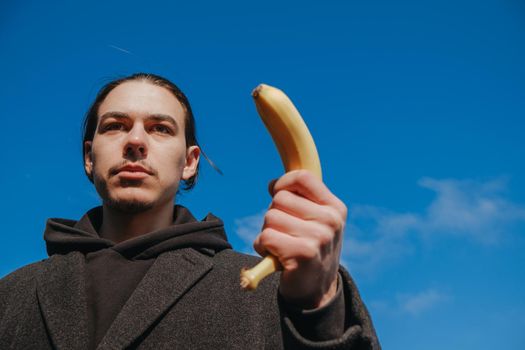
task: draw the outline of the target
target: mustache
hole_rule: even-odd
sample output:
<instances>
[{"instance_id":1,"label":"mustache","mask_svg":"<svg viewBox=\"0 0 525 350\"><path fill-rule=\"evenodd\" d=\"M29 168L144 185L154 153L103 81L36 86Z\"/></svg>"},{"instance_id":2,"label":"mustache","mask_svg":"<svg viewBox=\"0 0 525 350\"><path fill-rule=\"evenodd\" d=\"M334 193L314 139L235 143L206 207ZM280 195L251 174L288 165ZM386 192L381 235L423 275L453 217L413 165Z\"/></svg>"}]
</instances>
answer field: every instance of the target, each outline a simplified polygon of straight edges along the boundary
<instances>
[{"instance_id":1,"label":"mustache","mask_svg":"<svg viewBox=\"0 0 525 350\"><path fill-rule=\"evenodd\" d=\"M140 160L135 162L131 162L126 160L124 160L118 164L113 166L108 170L108 174L109 176L113 176L117 174L119 172L122 167L130 165L131 166L136 166L138 165L144 168L149 172L153 174L153 176L157 176L158 173L157 170L144 160Z\"/></svg>"}]
</instances>

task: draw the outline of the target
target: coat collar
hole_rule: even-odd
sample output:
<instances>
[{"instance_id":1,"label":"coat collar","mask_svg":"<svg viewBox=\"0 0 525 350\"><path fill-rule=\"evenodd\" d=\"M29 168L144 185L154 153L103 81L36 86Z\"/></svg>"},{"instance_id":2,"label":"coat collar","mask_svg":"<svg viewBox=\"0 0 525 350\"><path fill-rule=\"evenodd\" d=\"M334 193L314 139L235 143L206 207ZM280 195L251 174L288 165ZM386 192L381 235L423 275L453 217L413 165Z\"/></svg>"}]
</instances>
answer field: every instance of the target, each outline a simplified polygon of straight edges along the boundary
<instances>
[{"instance_id":1,"label":"coat collar","mask_svg":"<svg viewBox=\"0 0 525 350\"><path fill-rule=\"evenodd\" d=\"M83 254L73 253L65 256L54 255L45 262L41 271L37 278L37 296L42 315L48 330L50 339L55 349L65 349L78 350L87 348L88 340L87 315L87 305L85 287L85 267Z\"/></svg>"},{"instance_id":2,"label":"coat collar","mask_svg":"<svg viewBox=\"0 0 525 350\"><path fill-rule=\"evenodd\" d=\"M190 248L166 252L159 256L143 278L110 327L99 345L99 348L125 348L131 345L157 320L171 307L200 279L211 270L213 266L212 259ZM64 256L50 258L44 266L43 272L38 278L37 293L40 307L49 332L50 338L57 349L86 349L88 345L86 290L84 274L85 266L84 256L78 252Z\"/></svg>"}]
</instances>

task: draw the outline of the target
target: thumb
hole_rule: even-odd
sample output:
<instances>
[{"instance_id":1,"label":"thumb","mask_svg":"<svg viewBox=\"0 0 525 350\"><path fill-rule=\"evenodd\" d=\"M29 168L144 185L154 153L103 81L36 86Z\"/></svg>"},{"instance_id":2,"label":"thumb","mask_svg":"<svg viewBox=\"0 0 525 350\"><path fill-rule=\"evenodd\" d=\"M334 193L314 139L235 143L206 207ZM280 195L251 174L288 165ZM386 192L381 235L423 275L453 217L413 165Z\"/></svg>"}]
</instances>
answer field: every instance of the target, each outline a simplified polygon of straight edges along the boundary
<instances>
[{"instance_id":1,"label":"thumb","mask_svg":"<svg viewBox=\"0 0 525 350\"><path fill-rule=\"evenodd\" d=\"M276 183L278 179L273 179L269 182L268 187L268 191L271 197L275 196L274 195L274 191L275 183Z\"/></svg>"}]
</instances>

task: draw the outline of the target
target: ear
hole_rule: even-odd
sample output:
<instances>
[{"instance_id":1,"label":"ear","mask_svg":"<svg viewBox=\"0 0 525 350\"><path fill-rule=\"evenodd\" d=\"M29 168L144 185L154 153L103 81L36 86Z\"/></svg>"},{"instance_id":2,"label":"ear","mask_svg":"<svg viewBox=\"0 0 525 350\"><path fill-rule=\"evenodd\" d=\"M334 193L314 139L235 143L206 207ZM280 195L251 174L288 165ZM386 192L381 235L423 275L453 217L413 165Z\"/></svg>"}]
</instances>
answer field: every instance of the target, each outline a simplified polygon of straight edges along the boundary
<instances>
[{"instance_id":1,"label":"ear","mask_svg":"<svg viewBox=\"0 0 525 350\"><path fill-rule=\"evenodd\" d=\"M186 153L186 160L182 175L182 180L187 180L193 176L196 172L200 157L200 149L199 147L194 145L187 148Z\"/></svg>"},{"instance_id":2,"label":"ear","mask_svg":"<svg viewBox=\"0 0 525 350\"><path fill-rule=\"evenodd\" d=\"M84 165L85 171L88 176L88 177L92 178L93 167L92 146L92 141L85 141L84 146Z\"/></svg>"}]
</instances>

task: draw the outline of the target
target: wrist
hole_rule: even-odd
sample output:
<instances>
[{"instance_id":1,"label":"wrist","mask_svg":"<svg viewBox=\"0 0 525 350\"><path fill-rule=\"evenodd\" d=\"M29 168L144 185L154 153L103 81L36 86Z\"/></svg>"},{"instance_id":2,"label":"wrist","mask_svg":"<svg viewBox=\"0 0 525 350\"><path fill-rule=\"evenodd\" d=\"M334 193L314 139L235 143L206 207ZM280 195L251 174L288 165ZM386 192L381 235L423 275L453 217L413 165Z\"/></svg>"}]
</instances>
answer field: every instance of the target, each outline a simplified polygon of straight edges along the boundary
<instances>
[{"instance_id":1,"label":"wrist","mask_svg":"<svg viewBox=\"0 0 525 350\"><path fill-rule=\"evenodd\" d=\"M338 289L338 284L339 274L337 274L327 289L318 293L314 294L298 296L293 296L287 295L286 291L282 289L282 284L279 289L279 293L284 301L289 304L299 309L308 310L318 309L330 303L335 297L337 293Z\"/></svg>"},{"instance_id":2,"label":"wrist","mask_svg":"<svg viewBox=\"0 0 525 350\"><path fill-rule=\"evenodd\" d=\"M326 305L332 301L336 295L337 294L338 280L338 276L340 275L336 275L336 277L332 282L327 292L323 294L316 307L314 308L320 308Z\"/></svg>"}]
</instances>

